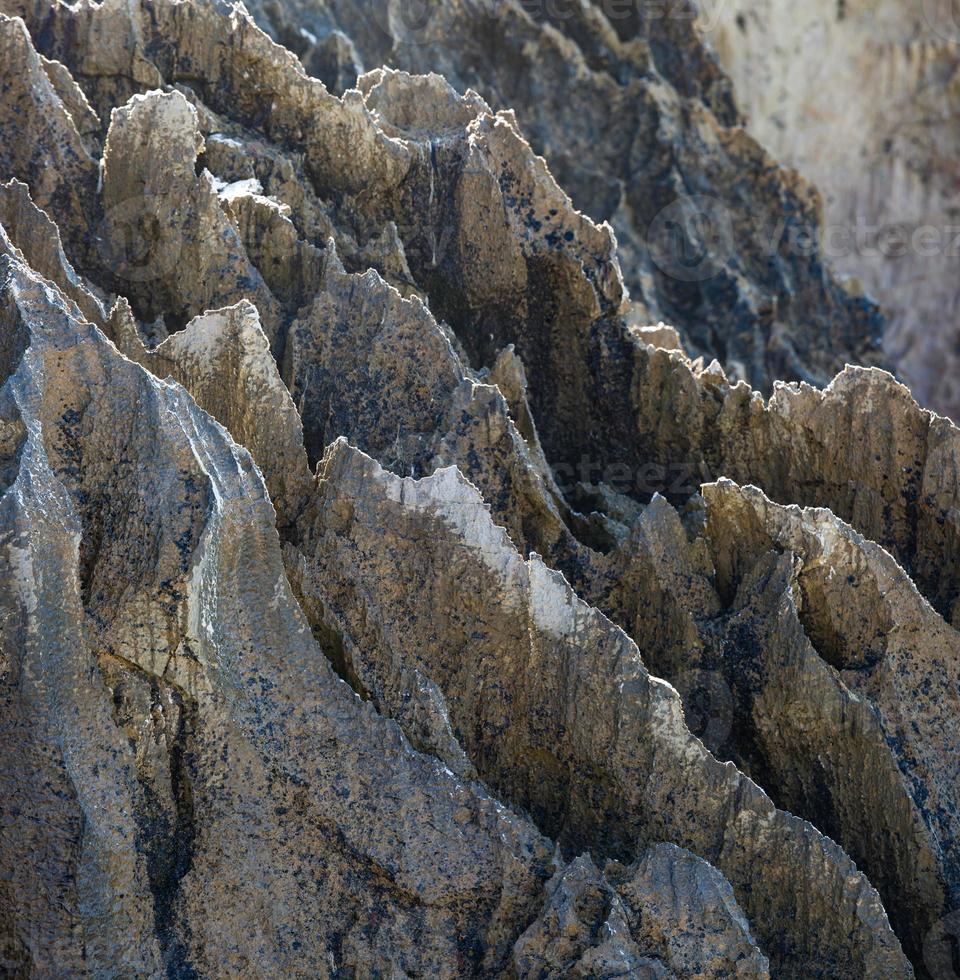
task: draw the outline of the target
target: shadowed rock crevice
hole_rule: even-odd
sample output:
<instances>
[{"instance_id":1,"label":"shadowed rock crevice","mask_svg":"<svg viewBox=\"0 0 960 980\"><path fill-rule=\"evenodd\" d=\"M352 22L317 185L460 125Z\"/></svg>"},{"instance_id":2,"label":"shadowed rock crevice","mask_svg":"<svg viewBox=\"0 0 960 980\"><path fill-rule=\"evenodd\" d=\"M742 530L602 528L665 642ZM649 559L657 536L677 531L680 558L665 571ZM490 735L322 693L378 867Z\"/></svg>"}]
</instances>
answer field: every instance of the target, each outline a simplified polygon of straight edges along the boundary
<instances>
[{"instance_id":1,"label":"shadowed rock crevice","mask_svg":"<svg viewBox=\"0 0 960 980\"><path fill-rule=\"evenodd\" d=\"M956 901L957 866L947 842L956 831L948 827L956 810L954 777L937 782L933 795L913 778L917 765L926 768L944 745L938 726L960 708L952 663L957 636L924 601L890 556L852 531L827 512L778 507L753 488L742 491L727 481L705 488L708 507L707 529L716 561L721 591L737 588L719 667L733 690L736 708L730 745L736 759L789 810L809 816L850 850L883 895L899 933L915 959L922 960L922 944L943 913ZM868 809L857 803L869 794L885 801ZM831 738L820 745L809 733L831 729ZM802 699L818 720L815 724L798 709ZM904 727L904 700L917 715ZM758 611L769 601L772 617ZM808 734L791 730L799 723Z\"/></svg>"},{"instance_id":2,"label":"shadowed rock crevice","mask_svg":"<svg viewBox=\"0 0 960 980\"><path fill-rule=\"evenodd\" d=\"M136 816L138 849L143 853L154 910L154 925L167 977L185 980L198 975L190 960L178 907L181 881L191 868L197 825L193 789L196 767L194 732L199 719L195 702L164 679L149 676L107 657L102 661L105 678L112 692L115 724L126 734L137 761L137 783L141 796Z\"/></svg>"},{"instance_id":3,"label":"shadowed rock crevice","mask_svg":"<svg viewBox=\"0 0 960 980\"><path fill-rule=\"evenodd\" d=\"M28 342L28 332L15 301L9 291L5 290L0 306L0 377L5 382L17 370ZM0 256L0 275L7 275L7 265Z\"/></svg>"}]
</instances>

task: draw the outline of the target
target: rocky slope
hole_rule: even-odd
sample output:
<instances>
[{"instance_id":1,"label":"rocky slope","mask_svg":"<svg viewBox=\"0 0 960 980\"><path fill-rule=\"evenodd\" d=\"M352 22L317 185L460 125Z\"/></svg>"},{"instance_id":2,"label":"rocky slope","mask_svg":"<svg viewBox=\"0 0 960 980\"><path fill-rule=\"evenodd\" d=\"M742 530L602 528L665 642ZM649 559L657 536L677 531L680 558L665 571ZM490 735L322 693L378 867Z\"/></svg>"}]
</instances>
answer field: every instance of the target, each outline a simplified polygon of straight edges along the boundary
<instances>
[{"instance_id":1,"label":"rocky slope","mask_svg":"<svg viewBox=\"0 0 960 980\"><path fill-rule=\"evenodd\" d=\"M960 433L877 367L846 368L827 387L773 382L778 373L818 380L846 360L871 360L875 312L840 289L817 259L758 264L748 247L724 257L724 292L688 281L682 304L645 243L640 216L681 186L713 187L741 217L813 199L738 129L727 83L687 26L640 21L619 37L595 9L550 25L509 4L445 3L415 33L396 4L255 8L277 45L242 7L209 0L59 3L0 0L0 737L0 971L11 976L174 977L950 977L960 872L956 851L960 754ZM651 311L668 313L698 349L712 350L774 392L768 399L714 361L687 356L673 328L645 324ZM606 186L618 234L573 206ZM523 135L527 125L571 185L573 202ZM572 67L590 116L552 85ZM448 69L452 79L375 66L378 60Z\"/></svg>"},{"instance_id":2,"label":"rocky slope","mask_svg":"<svg viewBox=\"0 0 960 980\"><path fill-rule=\"evenodd\" d=\"M719 357L730 375L768 392L776 379L825 383L847 363L880 363L881 316L870 302L847 293L829 274L816 245L795 246L820 227L819 198L795 173L784 170L743 130L730 85L694 32L696 9L687 0L665 3L586 3L576 0L524 3L514 0L459 0L437 4L406 0L285 0L281 3L253 0L248 6L260 26L299 54L306 67L339 92L363 71L384 64L410 72L440 72L459 92L474 88L494 109L512 110L535 151L545 156L555 177L579 210L615 229L624 279L631 292L637 323L665 320L679 329L690 352ZM403 238L412 269L424 278L438 262L436 244ZM465 312L439 295L434 296L438 314L454 321Z\"/></svg>"},{"instance_id":3,"label":"rocky slope","mask_svg":"<svg viewBox=\"0 0 960 980\"><path fill-rule=\"evenodd\" d=\"M749 117L749 130L778 157L815 182L825 197L826 253L833 267L858 280L889 312L885 341L888 356L923 404L960 419L960 392L957 382L958 271L960 267L960 237L955 161L960 144L956 107L960 73L960 17L955 4L941 0L907 3L896 0L825 0L800 5L786 0L740 0L708 6L712 18L705 36L735 84L738 102Z\"/></svg>"}]
</instances>

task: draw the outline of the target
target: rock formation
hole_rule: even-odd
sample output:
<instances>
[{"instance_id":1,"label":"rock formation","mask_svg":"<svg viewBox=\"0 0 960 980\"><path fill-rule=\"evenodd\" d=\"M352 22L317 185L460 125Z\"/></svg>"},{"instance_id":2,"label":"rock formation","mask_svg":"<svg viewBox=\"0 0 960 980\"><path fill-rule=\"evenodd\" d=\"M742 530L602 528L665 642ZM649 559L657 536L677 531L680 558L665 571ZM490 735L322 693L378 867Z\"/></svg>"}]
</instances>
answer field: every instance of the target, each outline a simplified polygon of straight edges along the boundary
<instances>
[{"instance_id":1,"label":"rock formation","mask_svg":"<svg viewBox=\"0 0 960 980\"><path fill-rule=\"evenodd\" d=\"M960 434L873 362L876 312L835 283L818 257L763 257L758 238L726 254L711 280L679 280L661 265L644 225L690 187L723 199L739 226L784 208L809 218L816 199L740 130L728 83L688 24L643 19L613 27L594 6L572 5L552 23L510 3L443 3L416 29L395 2L235 5L217 0L0 0L0 878L0 972L12 976L948 978L960 876L957 854L960 747Z\"/></svg>"},{"instance_id":2,"label":"rock formation","mask_svg":"<svg viewBox=\"0 0 960 980\"><path fill-rule=\"evenodd\" d=\"M249 7L259 25L294 51L336 91L355 83L358 73L385 64L411 72L439 72L461 92L473 87L495 109L513 110L533 148L547 158L552 172L578 208L615 229L623 272L641 320L674 324L693 353L720 357L729 373L767 392L776 378L825 383L847 363L878 363L881 320L873 304L849 293L826 271L819 246L807 240L821 226L820 203L815 191L792 172L784 170L743 130L730 85L694 31L696 12L689 0L665 3L601 3L560 0L544 3L496 0L430 4L406 0L284 0L283 4L251 0ZM419 276L436 261L435 249L420 242L407 254ZM460 311L437 302L440 315L455 319Z\"/></svg>"},{"instance_id":3,"label":"rock formation","mask_svg":"<svg viewBox=\"0 0 960 980\"><path fill-rule=\"evenodd\" d=\"M825 250L829 264L860 283L889 313L885 342L888 357L923 404L960 419L960 391L957 380L958 271L960 267L960 229L954 161L960 148L956 107L960 73L960 21L955 4L933 0L914 3L820 1L800 5L786 0L738 0L707 5L711 16L705 37L734 82L738 102L749 119L749 131L779 158L816 183L825 198Z\"/></svg>"}]
</instances>

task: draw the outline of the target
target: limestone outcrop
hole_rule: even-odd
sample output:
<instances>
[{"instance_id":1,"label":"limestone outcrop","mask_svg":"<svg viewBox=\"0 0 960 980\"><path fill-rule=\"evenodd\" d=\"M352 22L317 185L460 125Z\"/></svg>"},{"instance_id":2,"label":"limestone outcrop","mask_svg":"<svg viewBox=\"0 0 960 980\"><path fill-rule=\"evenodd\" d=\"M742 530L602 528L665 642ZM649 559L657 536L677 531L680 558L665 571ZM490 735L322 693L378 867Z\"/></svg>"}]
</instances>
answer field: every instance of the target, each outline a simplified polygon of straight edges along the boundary
<instances>
[{"instance_id":1,"label":"limestone outcrop","mask_svg":"<svg viewBox=\"0 0 960 980\"><path fill-rule=\"evenodd\" d=\"M696 32L697 7L686 0L669 3L489 0L445 3L318 0L251 1L249 8L260 26L292 49L336 91L355 83L358 74L385 64L409 72L439 72L459 90L474 89L495 109L514 110L526 136L581 211L615 229L624 277L641 318L652 324L661 318L679 329L692 353L719 356L730 374L768 392L777 378L824 384L847 363L879 363L880 317L872 303L846 291L825 268L820 247L808 239L821 227L820 200L811 186L778 165L743 128L730 83ZM348 59L331 63L327 52L342 35L354 42ZM411 252L412 264L425 259L422 246ZM441 316L454 317L454 309L437 303Z\"/></svg>"},{"instance_id":2,"label":"limestone outcrop","mask_svg":"<svg viewBox=\"0 0 960 980\"><path fill-rule=\"evenodd\" d=\"M444 2L416 30L399 4L301 2L245 7L216 0L0 0L0 381L0 972L15 977L368 977L949 978L952 925L960 905L960 638L960 433L874 363L875 311L840 288L816 258L764 265L749 247L729 253L716 286L680 282L656 266L640 228L683 185L723 195L740 220L779 207L815 208L812 195L741 132L728 82L688 24L636 18L618 31L590 4L550 23L512 3Z\"/></svg>"}]
</instances>

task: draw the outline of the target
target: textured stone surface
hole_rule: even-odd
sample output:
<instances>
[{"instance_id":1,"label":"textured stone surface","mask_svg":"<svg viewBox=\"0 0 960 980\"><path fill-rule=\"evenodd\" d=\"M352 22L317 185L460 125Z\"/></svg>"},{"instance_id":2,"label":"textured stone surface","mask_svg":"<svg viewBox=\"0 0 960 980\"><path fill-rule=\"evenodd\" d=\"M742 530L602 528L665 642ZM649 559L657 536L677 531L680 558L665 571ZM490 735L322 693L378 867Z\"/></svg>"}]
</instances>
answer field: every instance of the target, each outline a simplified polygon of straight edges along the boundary
<instances>
[{"instance_id":1,"label":"textured stone surface","mask_svg":"<svg viewBox=\"0 0 960 980\"><path fill-rule=\"evenodd\" d=\"M732 754L791 812L819 813L819 826L846 845L885 896L895 918L917 950L947 904L955 905L958 870L950 843L956 836L958 771L954 740L959 717L957 636L917 593L915 586L884 550L865 540L827 511L778 507L753 488L744 491L726 482L704 488L708 509L707 529L716 560L718 589L730 604L730 614L719 648L739 716L735 725ZM867 808L850 804L868 795L883 802ZM929 772L921 788L916 777ZM831 734L818 744L817 732Z\"/></svg>"},{"instance_id":2,"label":"textured stone surface","mask_svg":"<svg viewBox=\"0 0 960 980\"><path fill-rule=\"evenodd\" d=\"M767 390L777 378L826 382L845 363L876 359L879 319L871 304L847 294L823 267L819 248L799 254L790 245L790 231L819 226L819 203L812 189L791 172L781 169L741 127L728 82L694 32L695 10L685 1L666 3L523 3L516 0L467 0L423 5L375 0L286 0L281 4L253 0L249 6L259 24L313 63L310 38L325 39L344 32L354 41L361 64L369 69L384 64L414 72L440 71L457 89L475 88L494 108L514 110L523 129L579 209L615 228L626 283L650 323L662 317L679 328L693 351L720 355L731 373ZM459 311L437 299L441 314L455 321ZM424 256L418 248L410 258L421 270Z\"/></svg>"},{"instance_id":3,"label":"textured stone surface","mask_svg":"<svg viewBox=\"0 0 960 980\"><path fill-rule=\"evenodd\" d=\"M937 0L916 3L815 1L799 5L788 0L741 0L710 5L714 17L706 39L734 82L738 102L749 119L749 130L773 153L816 183L825 198L826 249L831 266L858 280L889 314L884 340L888 356L924 406L960 419L956 335L959 257L954 160L960 147L960 134L955 109L960 79L960 22L955 5Z\"/></svg>"},{"instance_id":4,"label":"textured stone surface","mask_svg":"<svg viewBox=\"0 0 960 980\"><path fill-rule=\"evenodd\" d=\"M788 973L889 970L879 953L830 930L836 912L800 907L782 887L783 876L807 880L800 892L821 891L865 916L871 900L853 881L832 845L793 817L775 811L765 796L731 769L720 767L686 731L677 694L648 675L634 646L624 634L576 598L563 579L533 556L526 563L492 520L479 494L452 468L419 482L387 475L374 462L338 442L319 471L315 509L304 516L305 540L287 549L293 584L320 627L350 638L350 671L381 711L402 718L412 669L431 678L440 689L450 718L480 776L506 798L521 806L566 847L618 858L633 856L637 841L669 840L700 853L719 867L741 893L765 951ZM791 943L778 946L785 918L792 922ZM401 589L407 576L419 582L415 597ZM400 585L396 599L388 584Z\"/></svg>"},{"instance_id":5,"label":"textured stone surface","mask_svg":"<svg viewBox=\"0 0 960 980\"><path fill-rule=\"evenodd\" d=\"M278 526L282 529L292 523L304 505L310 479L300 419L289 392L281 380L266 337L261 326L257 307L245 300L230 308L210 311L190 321L183 330L173 334L152 351L145 348L128 305L120 299L111 314L110 331L119 350L160 377L170 377L180 382L193 395L199 406L216 418L248 449L261 470L277 514Z\"/></svg>"},{"instance_id":6,"label":"textured stone surface","mask_svg":"<svg viewBox=\"0 0 960 980\"><path fill-rule=\"evenodd\" d=\"M0 972L16 976L941 977L960 880L956 857L960 700L957 430L878 368L848 367L826 387L776 383L769 399L726 374L824 380L847 359L870 361L871 310L843 293L818 263L785 256L764 273L753 246L736 251L718 275L727 292L697 282L679 295L646 254L641 228L683 183L736 202L737 219L814 199L740 132L727 81L687 24L638 18L618 36L592 4L546 24L511 3L443 3L417 32L394 3L253 5L276 45L240 7L203 0L64 4L2 0L0 74L0 795L0 936Z\"/></svg>"},{"instance_id":7,"label":"textured stone surface","mask_svg":"<svg viewBox=\"0 0 960 980\"><path fill-rule=\"evenodd\" d=\"M121 357L103 336L76 322L23 268L4 262L5 293L30 329L28 348L5 389L31 433L21 450L19 472L4 496L4 778L19 807L4 809L5 911L15 917L4 937L16 968L100 974L196 970L204 975L400 971L455 975L457 966L496 969L529 915L551 866L552 848L529 824L410 748L397 729L358 701L327 665L285 583L270 501L249 456L177 386L159 380ZM48 858L25 863L13 842L27 838ZM13 793L19 777L37 790Z\"/></svg>"}]
</instances>

